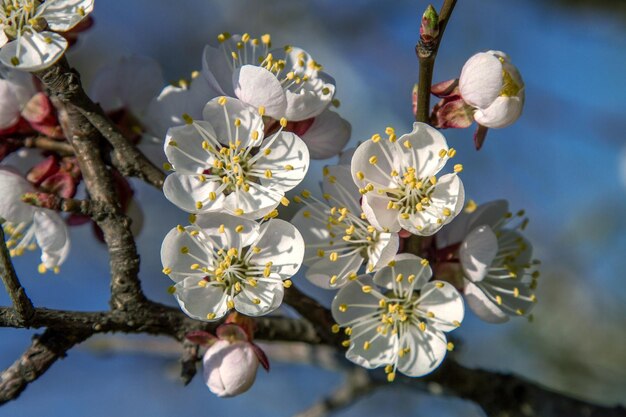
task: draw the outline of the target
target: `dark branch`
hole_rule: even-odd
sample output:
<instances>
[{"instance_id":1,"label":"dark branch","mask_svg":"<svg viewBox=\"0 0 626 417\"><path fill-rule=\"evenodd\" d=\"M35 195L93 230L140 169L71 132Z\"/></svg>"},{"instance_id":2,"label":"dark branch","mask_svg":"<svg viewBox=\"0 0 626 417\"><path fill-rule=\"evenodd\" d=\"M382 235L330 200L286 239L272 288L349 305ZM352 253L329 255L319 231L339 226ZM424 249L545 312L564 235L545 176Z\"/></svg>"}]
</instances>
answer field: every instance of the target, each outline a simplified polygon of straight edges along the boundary
<instances>
[{"instance_id":1,"label":"dark branch","mask_svg":"<svg viewBox=\"0 0 626 417\"><path fill-rule=\"evenodd\" d=\"M53 194L38 192L33 193L27 193L22 196L22 201L37 207L47 208L52 210L88 216L94 219L100 219L107 216L115 214L115 211L111 209L110 205L98 201L73 199L69 198L63 198Z\"/></svg>"},{"instance_id":2,"label":"dark branch","mask_svg":"<svg viewBox=\"0 0 626 417\"><path fill-rule=\"evenodd\" d=\"M429 42L425 42L421 38L415 48L419 63L419 75L417 99L417 105L416 120L420 122L428 123L429 119L430 105L430 93L436 56L446 27L457 0L445 0L439 13L438 26L438 35Z\"/></svg>"},{"instance_id":3,"label":"dark branch","mask_svg":"<svg viewBox=\"0 0 626 417\"><path fill-rule=\"evenodd\" d=\"M0 275L9 296L14 306L16 319L21 325L27 326L34 312L34 308L32 303L21 284L14 269L11 259L9 251L6 245L4 231L0 224Z\"/></svg>"},{"instance_id":4,"label":"dark branch","mask_svg":"<svg viewBox=\"0 0 626 417\"><path fill-rule=\"evenodd\" d=\"M57 140L42 136L37 136L35 137L30 137L23 139L23 146L27 148L35 148L47 151L51 151L61 155L66 156L73 155L74 152L72 146L68 142L64 141Z\"/></svg>"}]
</instances>

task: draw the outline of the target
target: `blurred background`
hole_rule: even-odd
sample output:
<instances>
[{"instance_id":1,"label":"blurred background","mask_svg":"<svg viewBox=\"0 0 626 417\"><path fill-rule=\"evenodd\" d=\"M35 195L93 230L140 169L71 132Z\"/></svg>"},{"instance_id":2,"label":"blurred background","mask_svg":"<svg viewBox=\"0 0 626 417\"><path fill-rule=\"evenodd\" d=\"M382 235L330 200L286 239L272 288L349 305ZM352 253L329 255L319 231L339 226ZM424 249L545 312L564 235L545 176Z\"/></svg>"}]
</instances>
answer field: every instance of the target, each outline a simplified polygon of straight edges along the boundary
<instances>
[{"instance_id":1,"label":"blurred background","mask_svg":"<svg viewBox=\"0 0 626 417\"><path fill-rule=\"evenodd\" d=\"M508 53L525 78L527 102L522 118L511 128L490 131L483 151L473 150L472 129L444 132L465 168L462 176L468 196L479 203L501 198L508 199L513 210L524 208L531 219L527 232L543 265L534 322L518 319L504 325L488 325L469 313L462 327L454 333L463 341L455 354L467 366L514 372L547 386L599 403L623 402L626 392L626 122L626 3L622 0L461 0L457 6L444 37L435 68L435 82L457 77L464 62L477 51L496 49ZM68 57L88 85L99 67L128 54L151 56L161 62L167 80L175 81L200 67L202 47L221 32L261 34L271 32L274 45L290 44L304 47L337 81L340 114L353 124L352 146L391 125L400 133L411 129L411 88L418 75L414 47L425 1L217 0L109 0L96 2L94 27L84 35ZM259 372L257 382L247 394L223 401L213 396L198 377L186 388L177 379L177 355L170 345L151 337L105 336L74 349L24 392L21 398L0 408L0 416L153 416L289 416L308 407L341 384L342 374L329 369L273 361L271 373ZM37 275L37 256L20 257L15 263L20 276L36 306L95 311L108 308L108 261L104 247L94 239L89 226L72 229L73 250L60 275ZM138 243L142 258L141 279L149 297L172 304L166 292L169 281L160 271L159 248L164 234L187 217L155 191L135 182L134 187L146 219ZM425 395L392 384L337 416L483 416L474 404ZM0 368L7 367L23 352L34 331L0 329ZM312 164L307 188L314 189L328 160ZM314 289L302 279L295 282L326 304L333 293ZM9 305L7 295L0 293L0 304Z\"/></svg>"}]
</instances>

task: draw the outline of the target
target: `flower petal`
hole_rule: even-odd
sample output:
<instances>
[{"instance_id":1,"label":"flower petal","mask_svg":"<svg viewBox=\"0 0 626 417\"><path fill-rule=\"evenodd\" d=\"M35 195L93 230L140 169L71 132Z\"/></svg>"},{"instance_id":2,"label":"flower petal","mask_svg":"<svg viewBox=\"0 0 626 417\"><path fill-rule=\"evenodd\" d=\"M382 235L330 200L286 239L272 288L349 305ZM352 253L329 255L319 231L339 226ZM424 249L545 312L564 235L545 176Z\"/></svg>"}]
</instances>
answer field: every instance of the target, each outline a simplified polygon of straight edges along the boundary
<instances>
[{"instance_id":1,"label":"flower petal","mask_svg":"<svg viewBox=\"0 0 626 417\"><path fill-rule=\"evenodd\" d=\"M41 209L34 212L35 237L38 245L42 251L41 260L45 267L51 269L60 266L66 259L70 249L70 240L68 227L62 218L57 213L50 210Z\"/></svg>"},{"instance_id":2,"label":"flower petal","mask_svg":"<svg viewBox=\"0 0 626 417\"><path fill-rule=\"evenodd\" d=\"M349 256L339 257L336 261L332 261L326 256L313 263L306 273L306 278L316 286L327 289L337 289L349 282L349 276L357 274L364 261L363 257L359 253L355 253Z\"/></svg>"},{"instance_id":3,"label":"flower petal","mask_svg":"<svg viewBox=\"0 0 626 417\"><path fill-rule=\"evenodd\" d=\"M165 197L171 202L183 210L192 213L203 213L222 210L224 209L225 199L223 194L215 192L220 186L222 182L208 181L202 181L198 175L193 175L181 174L174 172L167 177L164 183L163 190ZM215 198L214 200L211 199L212 195L211 193L216 193ZM202 206L198 209L198 202L202 202Z\"/></svg>"},{"instance_id":4,"label":"flower petal","mask_svg":"<svg viewBox=\"0 0 626 417\"><path fill-rule=\"evenodd\" d=\"M416 167L416 178L426 178L438 173L447 161L448 157L440 157L439 154L443 149L446 153L448 150L447 142L444 136L437 130L425 123L415 122L413 126L412 132L402 135L397 142L403 146L396 146L396 153L400 148L402 151L402 167ZM410 146L407 145L407 140Z\"/></svg>"},{"instance_id":5,"label":"flower petal","mask_svg":"<svg viewBox=\"0 0 626 417\"><path fill-rule=\"evenodd\" d=\"M352 325L354 321L374 313L379 309L379 299L372 293L366 293L362 291L362 285L374 285L372 278L368 275L362 275L355 281L351 281L337 292L333 300L331 309L334 320L341 326Z\"/></svg>"},{"instance_id":6,"label":"flower petal","mask_svg":"<svg viewBox=\"0 0 626 417\"><path fill-rule=\"evenodd\" d=\"M279 205L284 196L283 192L274 190L257 183L249 182L250 187L248 192L238 189L227 196L224 202L224 208L227 212L238 215L244 218L253 220L258 219L267 215Z\"/></svg>"},{"instance_id":7,"label":"flower petal","mask_svg":"<svg viewBox=\"0 0 626 417\"><path fill-rule=\"evenodd\" d=\"M375 284L388 290L392 290L399 296L406 295L407 292L413 290L420 290L428 281L432 275L432 271L429 265L421 265L422 258L412 254L404 253L396 256L394 265L385 267L376 272L373 279ZM397 277L401 275L402 279L398 282ZM410 283L409 276L414 276Z\"/></svg>"},{"instance_id":8,"label":"flower petal","mask_svg":"<svg viewBox=\"0 0 626 417\"><path fill-rule=\"evenodd\" d=\"M442 281L432 281L425 284L421 290L421 296L418 302L418 307L420 311L433 313L434 317L427 320L428 326L433 327L441 331L447 332L456 329L462 321L464 317L464 304L461 294L456 290L452 284Z\"/></svg>"},{"instance_id":9,"label":"flower petal","mask_svg":"<svg viewBox=\"0 0 626 417\"><path fill-rule=\"evenodd\" d=\"M232 97L235 96L233 86L232 75L233 77L233 69L226 57L225 52L218 48L217 48L208 45L204 48L202 60L202 74L204 79L208 82L209 86L219 94Z\"/></svg>"},{"instance_id":10,"label":"flower petal","mask_svg":"<svg viewBox=\"0 0 626 417\"><path fill-rule=\"evenodd\" d=\"M273 219L260 226L259 233L259 237L252 245L259 248L261 252L251 255L250 262L260 265L264 265L271 261L272 264L271 269L273 273L277 273L282 280L288 279L297 273L303 261L305 244L301 234L293 225L283 220L277 219Z\"/></svg>"},{"instance_id":11,"label":"flower petal","mask_svg":"<svg viewBox=\"0 0 626 417\"><path fill-rule=\"evenodd\" d=\"M376 196L372 194L365 194L362 198L362 209L368 221L375 227L380 230L386 230L393 233L398 232L401 228L398 217L399 213L399 209L389 208L387 205L389 201L387 198Z\"/></svg>"},{"instance_id":12,"label":"flower petal","mask_svg":"<svg viewBox=\"0 0 626 417\"><path fill-rule=\"evenodd\" d=\"M396 185L389 175L394 168L399 171L401 158L395 145L387 140L381 139L377 143L370 139L359 146L354 153L351 164L351 171L354 182L361 188L365 187L368 183L372 183L376 188L386 188L395 187ZM377 162L373 165L371 161Z\"/></svg>"},{"instance_id":13,"label":"flower petal","mask_svg":"<svg viewBox=\"0 0 626 417\"><path fill-rule=\"evenodd\" d=\"M323 192L331 197L331 204L335 206L348 208L350 212L358 216L361 211L360 203L361 195L356 185L352 179L349 167L344 165L331 165L325 167L325 174L323 179L322 188Z\"/></svg>"},{"instance_id":14,"label":"flower petal","mask_svg":"<svg viewBox=\"0 0 626 417\"><path fill-rule=\"evenodd\" d=\"M349 122L341 117L336 113L327 109L317 116L308 130L302 136L302 140L306 143L312 159L326 159L339 154L349 140L351 135L351 126Z\"/></svg>"},{"instance_id":15,"label":"flower petal","mask_svg":"<svg viewBox=\"0 0 626 417\"><path fill-rule=\"evenodd\" d=\"M387 265L397 254L399 247L399 237L397 233L381 233L376 244L372 247L368 248L368 262L367 266L369 271L375 271Z\"/></svg>"},{"instance_id":16,"label":"flower petal","mask_svg":"<svg viewBox=\"0 0 626 417\"><path fill-rule=\"evenodd\" d=\"M15 40L8 43L0 49L0 62L7 67L31 72L41 70L50 66L62 57L68 45L67 40L59 34L53 32L29 33L23 33L19 41ZM19 49L19 56L17 55Z\"/></svg>"},{"instance_id":17,"label":"flower petal","mask_svg":"<svg viewBox=\"0 0 626 417\"><path fill-rule=\"evenodd\" d=\"M244 102L256 108L265 107L266 115L275 119L279 119L284 116L287 105L287 99L280 83L274 74L264 68L251 65L244 65L233 72L233 80L234 92L237 97Z\"/></svg>"},{"instance_id":18,"label":"flower petal","mask_svg":"<svg viewBox=\"0 0 626 417\"><path fill-rule=\"evenodd\" d=\"M19 174L5 167L0 167L0 194L3 198L0 198L0 217L7 221L14 223L30 222L33 218L36 209L32 206L21 201L21 195L29 192L33 192L34 188Z\"/></svg>"},{"instance_id":19,"label":"flower petal","mask_svg":"<svg viewBox=\"0 0 626 417\"><path fill-rule=\"evenodd\" d=\"M259 224L253 221L243 218L224 213L208 213L206 214L198 215L195 224L203 230L206 236L210 236L217 248L241 248L249 246L259 237Z\"/></svg>"},{"instance_id":20,"label":"flower petal","mask_svg":"<svg viewBox=\"0 0 626 417\"><path fill-rule=\"evenodd\" d=\"M523 88L520 92L520 96L512 97L501 96L495 99L492 104L486 108L477 110L474 114L474 118L479 124L488 128L502 128L507 127L514 123L521 115L524 103L524 91Z\"/></svg>"},{"instance_id":21,"label":"flower petal","mask_svg":"<svg viewBox=\"0 0 626 417\"><path fill-rule=\"evenodd\" d=\"M215 138L215 133L212 127L209 123L202 121L198 121L193 123L170 128L167 132L164 144L164 151L167 158L175 170L181 174L201 174L212 167L214 156L203 148L204 134Z\"/></svg>"},{"instance_id":22,"label":"flower petal","mask_svg":"<svg viewBox=\"0 0 626 417\"><path fill-rule=\"evenodd\" d=\"M259 280L256 287L246 286L246 289L238 294L234 297L235 309L239 312L249 316L258 317L270 313L281 305L284 294L284 289L281 283L263 281ZM258 303L252 302L256 299Z\"/></svg>"},{"instance_id":23,"label":"flower petal","mask_svg":"<svg viewBox=\"0 0 626 417\"><path fill-rule=\"evenodd\" d=\"M211 124L217 136L217 140L221 143L228 146L235 143L238 139L241 142L240 147L245 148L249 146L259 146L263 137L264 126L262 118L254 109L239 99L233 98L225 98L226 101L224 105L220 104L224 98L221 97L213 99L206 104L202 112L204 120ZM252 136L256 136L259 139L254 140ZM237 122L241 125L236 126Z\"/></svg>"},{"instance_id":24,"label":"flower petal","mask_svg":"<svg viewBox=\"0 0 626 417\"><path fill-rule=\"evenodd\" d=\"M225 315L228 310L227 301L227 297L222 288L218 286L208 285L202 286L198 285L199 280L195 277L190 277L178 282L175 286L175 297L183 311L192 318L204 321L213 321L218 320ZM211 320L207 317L211 315Z\"/></svg>"},{"instance_id":25,"label":"flower petal","mask_svg":"<svg viewBox=\"0 0 626 417\"><path fill-rule=\"evenodd\" d=\"M475 284L466 279L464 291L465 298L469 307L478 317L487 322L492 323L503 323L509 320L509 316L505 313Z\"/></svg>"},{"instance_id":26,"label":"flower petal","mask_svg":"<svg viewBox=\"0 0 626 417\"><path fill-rule=\"evenodd\" d=\"M459 251L459 255L463 269L468 279L474 282L481 281L486 276L488 268L491 266L498 251L498 240L491 227L485 225L478 227L468 234L461 245Z\"/></svg>"},{"instance_id":27,"label":"flower petal","mask_svg":"<svg viewBox=\"0 0 626 417\"><path fill-rule=\"evenodd\" d=\"M427 327L425 331L421 331L417 326L407 326L403 342L398 349L408 348L408 352L398 358L398 370L408 376L413 377L417 377L425 375L435 370L441 363L446 356L447 348L447 343L445 335L441 332Z\"/></svg>"},{"instance_id":28,"label":"flower petal","mask_svg":"<svg viewBox=\"0 0 626 417\"><path fill-rule=\"evenodd\" d=\"M491 53L487 52L474 54L464 65L459 80L459 88L464 100L471 105L480 108L487 108L499 95L503 85L502 68L502 64L498 58Z\"/></svg>"},{"instance_id":29,"label":"flower petal","mask_svg":"<svg viewBox=\"0 0 626 417\"><path fill-rule=\"evenodd\" d=\"M324 245L329 245L330 234L326 226L326 222L321 222L321 216L327 216L330 207L314 202L309 206L304 206L297 212L291 220L291 223L298 229L306 243L305 247L304 264L309 266L316 262L318 258L308 261L306 258L315 257L319 246Z\"/></svg>"},{"instance_id":30,"label":"flower petal","mask_svg":"<svg viewBox=\"0 0 626 417\"><path fill-rule=\"evenodd\" d=\"M299 184L304 178L309 166L309 152L303 141L296 135L289 132L282 131L265 140L272 145L262 148L272 151L268 154L264 154L258 158L254 165L254 169L266 172L268 169L271 173L271 177L264 176L259 179L263 186L276 190L285 192L290 190Z\"/></svg>"},{"instance_id":31,"label":"flower petal","mask_svg":"<svg viewBox=\"0 0 626 417\"><path fill-rule=\"evenodd\" d=\"M192 269L191 266L199 263L198 259L206 261L201 267L209 263L211 258L212 248L211 244L200 237L192 237L189 233L196 229L192 226L186 226L182 232L176 228L171 229L165 237L162 243L160 252L161 260L164 270L171 279L175 282L179 282L189 277L193 277L198 281L203 278L206 274L198 269ZM187 254L181 252L182 248L186 248Z\"/></svg>"},{"instance_id":32,"label":"flower petal","mask_svg":"<svg viewBox=\"0 0 626 417\"><path fill-rule=\"evenodd\" d=\"M376 325L357 325L352 327L351 345L346 353L346 358L355 363L368 369L372 369L393 363L398 351L398 337L391 332L388 332L384 335L376 331ZM365 350L365 342L368 342L369 347Z\"/></svg>"},{"instance_id":33,"label":"flower petal","mask_svg":"<svg viewBox=\"0 0 626 417\"><path fill-rule=\"evenodd\" d=\"M16 96L13 91L13 86L11 82L0 78L0 131L11 127L17 123L20 117L20 105Z\"/></svg>"},{"instance_id":34,"label":"flower petal","mask_svg":"<svg viewBox=\"0 0 626 417\"><path fill-rule=\"evenodd\" d=\"M45 9L40 16L46 19L49 27L52 31L64 32L70 30L84 19L93 11L94 4L94 0L53 0L48 3L38 7Z\"/></svg>"}]
</instances>

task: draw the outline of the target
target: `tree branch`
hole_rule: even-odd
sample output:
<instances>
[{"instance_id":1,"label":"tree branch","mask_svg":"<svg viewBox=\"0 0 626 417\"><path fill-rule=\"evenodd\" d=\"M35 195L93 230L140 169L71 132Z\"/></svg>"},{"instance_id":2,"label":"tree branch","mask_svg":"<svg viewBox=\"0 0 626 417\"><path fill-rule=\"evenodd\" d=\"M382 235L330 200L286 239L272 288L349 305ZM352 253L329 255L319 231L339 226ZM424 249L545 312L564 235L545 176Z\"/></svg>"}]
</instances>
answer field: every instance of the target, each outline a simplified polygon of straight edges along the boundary
<instances>
[{"instance_id":1,"label":"tree branch","mask_svg":"<svg viewBox=\"0 0 626 417\"><path fill-rule=\"evenodd\" d=\"M14 306L16 319L21 325L27 326L34 313L34 308L32 303L21 284L14 269L11 259L9 251L6 245L4 231L0 224L0 275L9 296Z\"/></svg>"},{"instance_id":2,"label":"tree branch","mask_svg":"<svg viewBox=\"0 0 626 417\"><path fill-rule=\"evenodd\" d=\"M66 333L48 329L40 336L35 336L31 345L13 365L0 374L0 405L17 398L30 382L34 381L59 359L65 356L66 352L75 345L85 340L90 333L78 332Z\"/></svg>"},{"instance_id":3,"label":"tree branch","mask_svg":"<svg viewBox=\"0 0 626 417\"><path fill-rule=\"evenodd\" d=\"M425 42L421 37L416 46L415 50L419 63L419 75L417 99L416 121L427 123L429 120L431 87L436 56L446 27L457 0L445 0L439 13L438 26L438 34L431 42Z\"/></svg>"},{"instance_id":4,"label":"tree branch","mask_svg":"<svg viewBox=\"0 0 626 417\"><path fill-rule=\"evenodd\" d=\"M23 139L23 146L27 148L35 148L47 151L51 151L59 154L63 156L68 156L73 155L74 152L72 146L68 142L64 141L56 140L43 136L37 136L33 137L28 137Z\"/></svg>"}]
</instances>

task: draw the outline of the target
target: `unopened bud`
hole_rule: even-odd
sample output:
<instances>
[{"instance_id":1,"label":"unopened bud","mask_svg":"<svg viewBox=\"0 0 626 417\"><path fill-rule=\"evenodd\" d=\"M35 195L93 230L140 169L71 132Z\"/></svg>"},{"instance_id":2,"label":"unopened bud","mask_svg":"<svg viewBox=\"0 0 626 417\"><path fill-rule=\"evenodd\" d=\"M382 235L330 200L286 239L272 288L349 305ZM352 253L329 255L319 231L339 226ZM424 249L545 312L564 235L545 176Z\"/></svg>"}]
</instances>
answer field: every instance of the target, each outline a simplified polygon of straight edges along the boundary
<instances>
[{"instance_id":1,"label":"unopened bud","mask_svg":"<svg viewBox=\"0 0 626 417\"><path fill-rule=\"evenodd\" d=\"M420 28L420 38L422 42L426 44L430 43L438 36L439 30L439 17L435 8L431 5L429 5L423 14L421 23Z\"/></svg>"}]
</instances>

